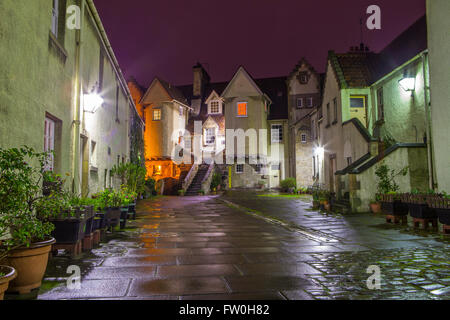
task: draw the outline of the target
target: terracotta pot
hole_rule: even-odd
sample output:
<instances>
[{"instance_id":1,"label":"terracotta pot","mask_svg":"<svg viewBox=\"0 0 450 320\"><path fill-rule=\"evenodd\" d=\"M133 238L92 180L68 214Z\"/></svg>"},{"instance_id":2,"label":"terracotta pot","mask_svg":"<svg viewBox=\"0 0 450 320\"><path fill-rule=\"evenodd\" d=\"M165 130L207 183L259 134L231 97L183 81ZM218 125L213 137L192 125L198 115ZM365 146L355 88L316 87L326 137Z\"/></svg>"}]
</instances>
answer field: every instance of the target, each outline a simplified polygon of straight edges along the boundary
<instances>
[{"instance_id":1,"label":"terracotta pot","mask_svg":"<svg viewBox=\"0 0 450 320\"><path fill-rule=\"evenodd\" d=\"M49 251L50 253L52 245L56 242L54 238L52 238L46 241L31 244L29 248L21 248L11 251L5 261L6 264L11 266L16 270L18 275L14 280L10 282L7 292L23 294L29 293L34 289L41 287L43 277L45 273L48 261Z\"/></svg>"},{"instance_id":2,"label":"terracotta pot","mask_svg":"<svg viewBox=\"0 0 450 320\"><path fill-rule=\"evenodd\" d=\"M380 213L381 211L381 203L377 202L378 203L371 203L370 206L372 213Z\"/></svg>"},{"instance_id":3,"label":"terracotta pot","mask_svg":"<svg viewBox=\"0 0 450 320\"><path fill-rule=\"evenodd\" d=\"M4 276L0 276L0 300L3 300L4 296L4 292L8 289L9 283L17 277L17 273L15 269L11 267L5 266L0 266L0 273L4 273L5 275Z\"/></svg>"},{"instance_id":4,"label":"terracotta pot","mask_svg":"<svg viewBox=\"0 0 450 320\"><path fill-rule=\"evenodd\" d=\"M331 207L329 202L325 202L324 205L325 212L326 211L330 211Z\"/></svg>"}]
</instances>

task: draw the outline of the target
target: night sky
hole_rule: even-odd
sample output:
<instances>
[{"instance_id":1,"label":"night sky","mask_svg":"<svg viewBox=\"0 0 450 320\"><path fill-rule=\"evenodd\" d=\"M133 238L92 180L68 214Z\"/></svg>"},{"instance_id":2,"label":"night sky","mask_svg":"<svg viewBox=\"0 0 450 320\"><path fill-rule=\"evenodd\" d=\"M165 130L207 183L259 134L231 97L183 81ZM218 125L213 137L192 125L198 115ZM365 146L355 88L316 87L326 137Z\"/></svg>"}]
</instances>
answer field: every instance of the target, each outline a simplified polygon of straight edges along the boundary
<instances>
[{"instance_id":1,"label":"night sky","mask_svg":"<svg viewBox=\"0 0 450 320\"><path fill-rule=\"evenodd\" d=\"M243 65L256 78L288 75L302 56L306 57L319 72L324 72L328 50L343 52L360 43L360 18L364 18L364 41L373 51L378 52L425 13L425 0L239 0L94 0L118 60L126 77L133 76L143 85L148 85L155 76L160 76L165 80L177 85L192 83L192 67L198 61L204 64L214 82L229 81L239 66ZM373 4L380 5L382 16L382 30L372 30L365 28L367 7Z\"/></svg>"}]
</instances>

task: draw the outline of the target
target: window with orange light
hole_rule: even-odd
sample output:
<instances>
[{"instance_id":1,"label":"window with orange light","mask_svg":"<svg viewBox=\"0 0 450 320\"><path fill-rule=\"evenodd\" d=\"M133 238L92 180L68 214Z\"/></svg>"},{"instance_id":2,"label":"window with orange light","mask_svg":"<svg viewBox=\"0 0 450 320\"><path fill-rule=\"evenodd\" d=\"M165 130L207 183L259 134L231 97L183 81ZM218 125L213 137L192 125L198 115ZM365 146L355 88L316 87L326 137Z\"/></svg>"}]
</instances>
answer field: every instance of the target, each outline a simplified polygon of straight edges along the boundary
<instances>
[{"instance_id":1,"label":"window with orange light","mask_svg":"<svg viewBox=\"0 0 450 320\"><path fill-rule=\"evenodd\" d=\"M247 102L239 102L237 105L237 116L240 117L247 117Z\"/></svg>"},{"instance_id":2,"label":"window with orange light","mask_svg":"<svg viewBox=\"0 0 450 320\"><path fill-rule=\"evenodd\" d=\"M156 166L154 166L154 175L162 175L162 166L158 165Z\"/></svg>"}]
</instances>

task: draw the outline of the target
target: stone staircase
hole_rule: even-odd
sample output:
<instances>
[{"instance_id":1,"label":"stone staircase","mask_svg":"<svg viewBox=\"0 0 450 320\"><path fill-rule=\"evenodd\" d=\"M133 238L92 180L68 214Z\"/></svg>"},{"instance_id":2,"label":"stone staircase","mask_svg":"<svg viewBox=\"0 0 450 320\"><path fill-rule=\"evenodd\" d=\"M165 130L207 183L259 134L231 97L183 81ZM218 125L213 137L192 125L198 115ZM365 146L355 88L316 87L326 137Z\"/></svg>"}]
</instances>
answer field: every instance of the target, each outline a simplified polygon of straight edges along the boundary
<instances>
[{"instance_id":1,"label":"stone staircase","mask_svg":"<svg viewBox=\"0 0 450 320\"><path fill-rule=\"evenodd\" d=\"M197 173L185 194L187 196L194 196L198 195L202 188L202 183L208 171L209 166L205 164L201 164L199 168Z\"/></svg>"}]
</instances>

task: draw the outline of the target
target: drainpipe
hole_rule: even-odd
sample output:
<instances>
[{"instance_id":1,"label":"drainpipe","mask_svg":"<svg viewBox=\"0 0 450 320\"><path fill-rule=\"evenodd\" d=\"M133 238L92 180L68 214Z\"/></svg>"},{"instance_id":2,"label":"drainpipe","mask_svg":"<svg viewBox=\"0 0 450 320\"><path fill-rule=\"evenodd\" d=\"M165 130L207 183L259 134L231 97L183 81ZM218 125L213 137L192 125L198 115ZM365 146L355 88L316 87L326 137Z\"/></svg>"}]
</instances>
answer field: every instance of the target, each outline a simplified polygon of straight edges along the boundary
<instances>
[{"instance_id":1,"label":"drainpipe","mask_svg":"<svg viewBox=\"0 0 450 320\"><path fill-rule=\"evenodd\" d=\"M82 86L81 79L81 49L82 41L81 43L84 18L85 4L85 0L80 0L80 28L75 31L76 42L75 55L75 77L74 94L75 92L74 101L74 115L72 133L72 178L73 176L72 185L72 191L78 193L80 186L80 174L79 170L80 162L80 133L81 119L80 115Z\"/></svg>"},{"instance_id":2,"label":"drainpipe","mask_svg":"<svg viewBox=\"0 0 450 320\"><path fill-rule=\"evenodd\" d=\"M429 85L427 81L426 72L427 70L426 65L427 61L426 57L428 53L424 52L422 55L423 80L424 82L424 98L426 118L427 143L428 166L429 172L429 185L430 189L435 190L435 174L434 170L432 144L431 120L431 112L429 104L428 94L429 90Z\"/></svg>"}]
</instances>

